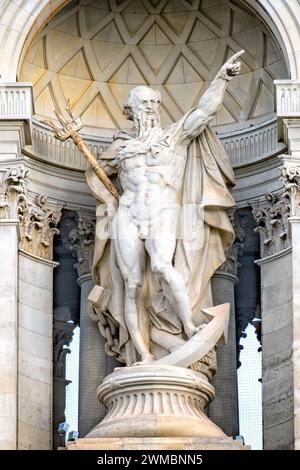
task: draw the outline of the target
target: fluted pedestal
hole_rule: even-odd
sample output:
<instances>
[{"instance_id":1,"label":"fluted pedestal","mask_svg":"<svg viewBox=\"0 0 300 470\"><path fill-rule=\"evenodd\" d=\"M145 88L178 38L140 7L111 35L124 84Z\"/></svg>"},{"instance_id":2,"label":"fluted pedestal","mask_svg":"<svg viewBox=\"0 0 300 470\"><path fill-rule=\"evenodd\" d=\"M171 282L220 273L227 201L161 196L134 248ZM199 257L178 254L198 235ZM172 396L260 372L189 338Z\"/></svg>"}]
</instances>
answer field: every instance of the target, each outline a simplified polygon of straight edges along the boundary
<instances>
[{"instance_id":1,"label":"fluted pedestal","mask_svg":"<svg viewBox=\"0 0 300 470\"><path fill-rule=\"evenodd\" d=\"M75 442L69 442L67 446L68 450L172 450L196 450L201 449L212 450L242 450L247 448L240 443L231 439L205 415L204 409L214 396L214 389L204 374L188 369L174 366L160 365L152 364L121 368L117 369L105 379L98 389L98 398L108 409L107 415L86 437Z\"/></svg>"},{"instance_id":2,"label":"fluted pedestal","mask_svg":"<svg viewBox=\"0 0 300 470\"><path fill-rule=\"evenodd\" d=\"M203 410L214 397L214 389L204 374L180 367L152 364L118 368L105 379L98 389L98 398L108 410L106 417L86 436L87 438L112 437L206 437L225 437L223 431L208 419Z\"/></svg>"}]
</instances>

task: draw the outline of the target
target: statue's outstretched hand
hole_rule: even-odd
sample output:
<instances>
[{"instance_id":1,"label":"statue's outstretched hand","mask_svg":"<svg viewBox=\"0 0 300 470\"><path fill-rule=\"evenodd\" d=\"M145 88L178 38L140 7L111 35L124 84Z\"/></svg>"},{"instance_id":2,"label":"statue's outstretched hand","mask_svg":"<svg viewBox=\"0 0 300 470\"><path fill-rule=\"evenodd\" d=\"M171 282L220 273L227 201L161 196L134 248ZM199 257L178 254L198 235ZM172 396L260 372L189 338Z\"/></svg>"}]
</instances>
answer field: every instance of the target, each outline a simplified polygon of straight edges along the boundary
<instances>
[{"instance_id":1,"label":"statue's outstretched hand","mask_svg":"<svg viewBox=\"0 0 300 470\"><path fill-rule=\"evenodd\" d=\"M241 62L237 60L237 59L246 51L242 50L232 56L221 68L217 76L217 78L222 78L226 80L230 80L236 75L240 72L241 66Z\"/></svg>"}]
</instances>

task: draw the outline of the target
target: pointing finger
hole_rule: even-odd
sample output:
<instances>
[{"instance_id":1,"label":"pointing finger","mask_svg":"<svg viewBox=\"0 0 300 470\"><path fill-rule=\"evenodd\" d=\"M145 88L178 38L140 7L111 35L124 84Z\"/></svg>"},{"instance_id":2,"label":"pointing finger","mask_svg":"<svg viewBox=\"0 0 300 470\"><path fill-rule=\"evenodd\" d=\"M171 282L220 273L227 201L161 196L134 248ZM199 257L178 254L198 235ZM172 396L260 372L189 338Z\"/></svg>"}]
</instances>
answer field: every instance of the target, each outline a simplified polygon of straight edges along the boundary
<instances>
[{"instance_id":1,"label":"pointing finger","mask_svg":"<svg viewBox=\"0 0 300 470\"><path fill-rule=\"evenodd\" d=\"M229 59L231 63L232 62L235 62L241 55L245 53L245 50L242 50L240 51L235 54Z\"/></svg>"}]
</instances>

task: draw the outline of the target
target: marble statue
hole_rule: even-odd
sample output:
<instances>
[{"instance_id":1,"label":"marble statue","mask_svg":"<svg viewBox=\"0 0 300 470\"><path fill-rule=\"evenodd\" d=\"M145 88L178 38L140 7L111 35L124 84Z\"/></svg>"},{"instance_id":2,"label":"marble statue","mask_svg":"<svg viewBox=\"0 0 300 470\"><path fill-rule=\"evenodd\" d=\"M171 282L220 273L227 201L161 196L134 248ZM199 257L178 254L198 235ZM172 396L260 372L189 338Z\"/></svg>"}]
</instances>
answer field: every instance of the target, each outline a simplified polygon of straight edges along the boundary
<instances>
[{"instance_id":1,"label":"marble statue","mask_svg":"<svg viewBox=\"0 0 300 470\"><path fill-rule=\"evenodd\" d=\"M129 94L124 110L125 116L135 124L132 132L118 134L108 150L97 162L78 133L82 125L67 105L72 121L65 121L61 115L56 115L64 128L58 129L53 122L47 122L55 131L55 136L63 141L71 137L90 164L86 174L87 182L97 201L93 277L95 285L89 296L91 317L98 322L99 330L106 339L105 352L129 366L118 368L104 379L97 392L98 398L108 409L107 415L85 438L100 439L99 446L105 446L104 438L201 437L214 439L213 446L232 448L232 443L220 428L207 418L204 410L214 396L214 387L209 383L216 368L215 346L222 337L226 339L230 308L229 304L213 306L210 281L215 271L226 260L225 253L233 242L234 232L226 210L235 205L229 190L235 178L228 158L221 144L209 125L222 103L227 84L240 70L239 51L224 64L210 86L201 97L197 108L190 110L177 122L164 129L161 127L159 109L161 97L158 91L145 86L136 87Z\"/></svg>"},{"instance_id":2,"label":"marble statue","mask_svg":"<svg viewBox=\"0 0 300 470\"><path fill-rule=\"evenodd\" d=\"M158 91L145 86L136 87L130 92L124 108L124 115L135 123L132 134L121 132L115 139L107 152L101 155L99 162L107 175L114 176L121 193L117 208L115 198L98 179L92 168L87 173L87 182L98 203L96 239L93 274L96 286L90 297L92 307L107 338L107 352L129 365L139 362L146 363L161 358L199 331L208 322L201 309L212 307L210 279L215 271L225 260L224 251L229 248L233 240L233 230L225 210L235 205L228 187L233 184L234 175L226 154L209 124L221 106L227 83L240 71L240 63L237 59L244 51L240 51L224 64L206 92L202 96L197 107L184 115L179 121L165 129L161 128L159 108L161 97Z\"/></svg>"},{"instance_id":3,"label":"marble statue","mask_svg":"<svg viewBox=\"0 0 300 470\"><path fill-rule=\"evenodd\" d=\"M98 161L91 154L77 131L82 127L80 119L76 118L68 105L66 109L72 118L69 122L57 113L63 129L59 129L50 121L46 121L56 132L56 137L62 140L72 138L90 164L86 177L89 186L97 201L97 216L93 274L95 286L89 298L91 302L91 316L98 320L100 330L106 338L106 352L127 365L150 362L163 358L205 327L208 321L203 311L212 307L210 280L215 271L225 260L225 252L233 242L233 230L226 210L235 204L229 190L235 178L228 157L218 139L209 126L222 103L227 84L240 70L241 65L237 58L245 51L239 51L225 63L199 101L198 107L189 111L177 122L164 129L161 127L159 109L161 99L160 92L144 85L132 89L124 106L124 115L135 124L132 132L120 132L115 138L108 151L104 153Z\"/></svg>"}]
</instances>

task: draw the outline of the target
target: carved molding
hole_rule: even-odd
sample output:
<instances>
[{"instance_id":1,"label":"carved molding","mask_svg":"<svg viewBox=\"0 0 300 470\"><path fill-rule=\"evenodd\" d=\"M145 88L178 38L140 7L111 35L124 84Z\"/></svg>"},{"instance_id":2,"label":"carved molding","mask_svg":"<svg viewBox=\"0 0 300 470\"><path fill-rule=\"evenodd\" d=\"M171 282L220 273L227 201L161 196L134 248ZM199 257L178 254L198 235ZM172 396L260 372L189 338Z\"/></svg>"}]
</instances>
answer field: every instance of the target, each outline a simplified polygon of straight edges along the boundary
<instances>
[{"instance_id":1,"label":"carved molding","mask_svg":"<svg viewBox=\"0 0 300 470\"><path fill-rule=\"evenodd\" d=\"M283 250L289 246L291 242L288 219L290 212L290 204L282 196L275 193L268 193L265 197L267 202L262 204L260 203L257 207L253 208L253 215L257 225L254 232L258 232L260 236L260 254L261 258L269 256Z\"/></svg>"},{"instance_id":2,"label":"carved molding","mask_svg":"<svg viewBox=\"0 0 300 470\"><path fill-rule=\"evenodd\" d=\"M46 195L32 195L28 190L28 186L29 182L28 177L29 171L23 167L19 166L3 170L3 175L0 187L0 219L15 219L19 221L20 235L20 241L19 248L26 252L40 257L45 259L52 260L53 256L53 236L58 233L57 226L61 216L61 212L53 210L48 207Z\"/></svg>"},{"instance_id":3,"label":"carved molding","mask_svg":"<svg viewBox=\"0 0 300 470\"><path fill-rule=\"evenodd\" d=\"M77 262L75 264L75 268L77 269L79 277L91 273L92 269L92 264L94 251L95 233L95 219L93 215L89 214L78 214L78 223L76 227L71 230L68 237L70 242L70 249L73 254L73 256L77 258Z\"/></svg>"}]
</instances>

